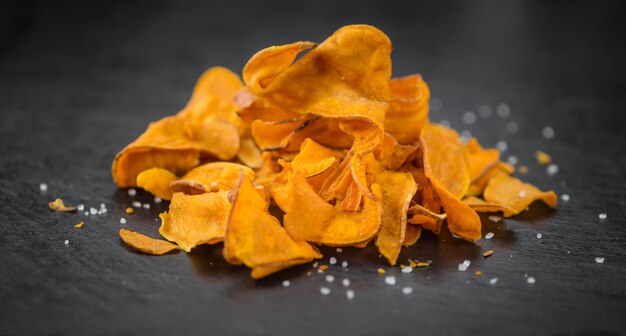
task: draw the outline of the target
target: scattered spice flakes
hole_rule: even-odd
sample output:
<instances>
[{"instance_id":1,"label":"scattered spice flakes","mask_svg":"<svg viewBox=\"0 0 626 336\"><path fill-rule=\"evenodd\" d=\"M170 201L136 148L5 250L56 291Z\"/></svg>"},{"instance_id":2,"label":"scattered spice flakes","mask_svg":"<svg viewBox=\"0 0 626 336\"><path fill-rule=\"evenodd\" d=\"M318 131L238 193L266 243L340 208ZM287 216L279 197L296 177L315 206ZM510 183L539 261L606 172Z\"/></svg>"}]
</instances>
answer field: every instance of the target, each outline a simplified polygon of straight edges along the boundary
<instances>
[{"instance_id":1,"label":"scattered spice flakes","mask_svg":"<svg viewBox=\"0 0 626 336\"><path fill-rule=\"evenodd\" d=\"M318 267L318 271L324 272L324 271L328 270L329 266L327 265L321 265Z\"/></svg>"},{"instance_id":2,"label":"scattered spice flakes","mask_svg":"<svg viewBox=\"0 0 626 336\"><path fill-rule=\"evenodd\" d=\"M475 276L481 276L482 274L482 272L480 271L475 271Z\"/></svg>"},{"instance_id":3,"label":"scattered spice flakes","mask_svg":"<svg viewBox=\"0 0 626 336\"><path fill-rule=\"evenodd\" d=\"M382 268L378 268L377 271L378 274L385 274L385 270Z\"/></svg>"},{"instance_id":4,"label":"scattered spice flakes","mask_svg":"<svg viewBox=\"0 0 626 336\"><path fill-rule=\"evenodd\" d=\"M127 207L125 210L125 213L128 214L132 214L136 211L131 207Z\"/></svg>"},{"instance_id":5,"label":"scattered spice flakes","mask_svg":"<svg viewBox=\"0 0 626 336\"><path fill-rule=\"evenodd\" d=\"M73 226L78 229L82 229L84 225L84 222L81 221L81 222L75 225Z\"/></svg>"},{"instance_id":6,"label":"scattered spice flakes","mask_svg":"<svg viewBox=\"0 0 626 336\"><path fill-rule=\"evenodd\" d=\"M537 161L538 164L542 165L546 165L551 163L552 161L552 159L550 155L542 151L538 150L535 153L535 157Z\"/></svg>"},{"instance_id":7,"label":"scattered spice flakes","mask_svg":"<svg viewBox=\"0 0 626 336\"><path fill-rule=\"evenodd\" d=\"M48 203L51 210L58 212L74 212L76 211L76 207L72 206L66 206L61 198L57 198L55 201L51 202Z\"/></svg>"},{"instance_id":8,"label":"scattered spice flakes","mask_svg":"<svg viewBox=\"0 0 626 336\"><path fill-rule=\"evenodd\" d=\"M527 166L520 166L519 169L519 173L522 174L527 174L529 169L528 168Z\"/></svg>"},{"instance_id":9,"label":"scattered spice flakes","mask_svg":"<svg viewBox=\"0 0 626 336\"><path fill-rule=\"evenodd\" d=\"M494 253L493 249L491 249L483 253L483 257L488 258L486 257L490 257Z\"/></svg>"}]
</instances>

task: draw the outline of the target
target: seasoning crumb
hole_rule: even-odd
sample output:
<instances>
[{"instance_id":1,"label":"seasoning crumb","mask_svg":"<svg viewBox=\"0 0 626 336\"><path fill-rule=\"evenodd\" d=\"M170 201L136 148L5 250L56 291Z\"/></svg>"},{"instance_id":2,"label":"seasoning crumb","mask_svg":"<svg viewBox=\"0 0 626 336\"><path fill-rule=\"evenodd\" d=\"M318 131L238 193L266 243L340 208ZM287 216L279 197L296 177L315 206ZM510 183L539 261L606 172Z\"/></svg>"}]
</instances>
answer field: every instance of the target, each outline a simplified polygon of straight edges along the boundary
<instances>
[{"instance_id":1,"label":"seasoning crumb","mask_svg":"<svg viewBox=\"0 0 626 336\"><path fill-rule=\"evenodd\" d=\"M604 263L605 259L604 257L595 257L595 262L600 264L603 263Z\"/></svg>"},{"instance_id":2,"label":"seasoning crumb","mask_svg":"<svg viewBox=\"0 0 626 336\"><path fill-rule=\"evenodd\" d=\"M331 257L329 260L329 262L332 266L333 265L337 263L337 259L335 257Z\"/></svg>"},{"instance_id":3,"label":"seasoning crumb","mask_svg":"<svg viewBox=\"0 0 626 336\"><path fill-rule=\"evenodd\" d=\"M146 203L144 203L143 206L144 209L150 209L150 204Z\"/></svg>"},{"instance_id":4,"label":"seasoning crumb","mask_svg":"<svg viewBox=\"0 0 626 336\"><path fill-rule=\"evenodd\" d=\"M395 276L386 276L384 280L384 282L388 285L392 286L396 284L396 280Z\"/></svg>"},{"instance_id":5,"label":"seasoning crumb","mask_svg":"<svg viewBox=\"0 0 626 336\"><path fill-rule=\"evenodd\" d=\"M402 290L403 294L408 295L409 295L413 292L413 288L411 287L406 287L402 288Z\"/></svg>"},{"instance_id":6,"label":"seasoning crumb","mask_svg":"<svg viewBox=\"0 0 626 336\"><path fill-rule=\"evenodd\" d=\"M313 263L312 266L313 268L317 268L319 264L317 261Z\"/></svg>"},{"instance_id":7,"label":"seasoning crumb","mask_svg":"<svg viewBox=\"0 0 626 336\"><path fill-rule=\"evenodd\" d=\"M291 283L290 280L285 280L282 282L282 286L285 287L289 287Z\"/></svg>"},{"instance_id":8,"label":"seasoning crumb","mask_svg":"<svg viewBox=\"0 0 626 336\"><path fill-rule=\"evenodd\" d=\"M481 276L482 274L482 272L480 271L475 271L475 276Z\"/></svg>"},{"instance_id":9,"label":"seasoning crumb","mask_svg":"<svg viewBox=\"0 0 626 336\"><path fill-rule=\"evenodd\" d=\"M334 278L335 280L334 276L329 274L330 275L326 275L325 280L330 283L334 282Z\"/></svg>"},{"instance_id":10,"label":"seasoning crumb","mask_svg":"<svg viewBox=\"0 0 626 336\"><path fill-rule=\"evenodd\" d=\"M162 198L158 197L154 197L154 203L158 203L157 204L162 202Z\"/></svg>"},{"instance_id":11,"label":"seasoning crumb","mask_svg":"<svg viewBox=\"0 0 626 336\"><path fill-rule=\"evenodd\" d=\"M91 215L95 215L98 214L98 210L96 208L92 207L91 207L89 211Z\"/></svg>"},{"instance_id":12,"label":"seasoning crumb","mask_svg":"<svg viewBox=\"0 0 626 336\"><path fill-rule=\"evenodd\" d=\"M494 215L492 215L487 218L492 221L497 223L498 222L501 220L501 217Z\"/></svg>"},{"instance_id":13,"label":"seasoning crumb","mask_svg":"<svg viewBox=\"0 0 626 336\"><path fill-rule=\"evenodd\" d=\"M342 281L343 286L347 287L350 286L350 280L348 278L344 278Z\"/></svg>"},{"instance_id":14,"label":"seasoning crumb","mask_svg":"<svg viewBox=\"0 0 626 336\"><path fill-rule=\"evenodd\" d=\"M378 274L385 274L385 270L382 268L378 268L377 271Z\"/></svg>"},{"instance_id":15,"label":"seasoning crumb","mask_svg":"<svg viewBox=\"0 0 626 336\"><path fill-rule=\"evenodd\" d=\"M498 282L498 278L496 276L495 278L491 278L489 281L489 283L493 285L497 283Z\"/></svg>"},{"instance_id":16,"label":"seasoning crumb","mask_svg":"<svg viewBox=\"0 0 626 336\"><path fill-rule=\"evenodd\" d=\"M84 211L84 204L81 204L77 205L77 210L80 211Z\"/></svg>"},{"instance_id":17,"label":"seasoning crumb","mask_svg":"<svg viewBox=\"0 0 626 336\"><path fill-rule=\"evenodd\" d=\"M459 264L458 266L458 270L463 272L467 270L471 263L470 260L464 260L463 263Z\"/></svg>"},{"instance_id":18,"label":"seasoning crumb","mask_svg":"<svg viewBox=\"0 0 626 336\"><path fill-rule=\"evenodd\" d=\"M45 192L49 189L48 188L47 184L43 183L40 183L39 187L40 191Z\"/></svg>"},{"instance_id":19,"label":"seasoning crumb","mask_svg":"<svg viewBox=\"0 0 626 336\"><path fill-rule=\"evenodd\" d=\"M515 156L510 156L507 158L507 162L512 165L517 165L518 161L518 158Z\"/></svg>"},{"instance_id":20,"label":"seasoning crumb","mask_svg":"<svg viewBox=\"0 0 626 336\"><path fill-rule=\"evenodd\" d=\"M346 298L349 300L353 300L355 296L355 294L353 290L352 289L348 289L346 292Z\"/></svg>"},{"instance_id":21,"label":"seasoning crumb","mask_svg":"<svg viewBox=\"0 0 626 336\"><path fill-rule=\"evenodd\" d=\"M526 190L523 190L519 191L518 195L520 198L524 198L525 197L527 193Z\"/></svg>"},{"instance_id":22,"label":"seasoning crumb","mask_svg":"<svg viewBox=\"0 0 626 336\"><path fill-rule=\"evenodd\" d=\"M494 237L494 233L493 232L489 232L485 235L485 239L489 240L490 239Z\"/></svg>"},{"instance_id":23,"label":"seasoning crumb","mask_svg":"<svg viewBox=\"0 0 626 336\"><path fill-rule=\"evenodd\" d=\"M475 123L477 118L475 113L471 111L467 111L462 115L462 119L464 123L469 125Z\"/></svg>"},{"instance_id":24,"label":"seasoning crumb","mask_svg":"<svg viewBox=\"0 0 626 336\"><path fill-rule=\"evenodd\" d=\"M321 265L318 267L318 271L324 271L328 270L329 266L327 265Z\"/></svg>"},{"instance_id":25,"label":"seasoning crumb","mask_svg":"<svg viewBox=\"0 0 626 336\"><path fill-rule=\"evenodd\" d=\"M320 293L323 295L329 295L331 291L328 287L321 287L320 289Z\"/></svg>"},{"instance_id":26,"label":"seasoning crumb","mask_svg":"<svg viewBox=\"0 0 626 336\"><path fill-rule=\"evenodd\" d=\"M341 247L339 247L335 250L337 251L335 252L342 253L342 251L343 251Z\"/></svg>"},{"instance_id":27,"label":"seasoning crumb","mask_svg":"<svg viewBox=\"0 0 626 336\"><path fill-rule=\"evenodd\" d=\"M508 146L507 142L503 141L500 141L496 143L496 147L500 152L504 152L507 151L508 147Z\"/></svg>"},{"instance_id":28,"label":"seasoning crumb","mask_svg":"<svg viewBox=\"0 0 626 336\"><path fill-rule=\"evenodd\" d=\"M125 209L125 213L128 214L132 214L134 213L134 209L131 207L129 207Z\"/></svg>"},{"instance_id":29,"label":"seasoning crumb","mask_svg":"<svg viewBox=\"0 0 626 336\"><path fill-rule=\"evenodd\" d=\"M547 126L542 129L542 134L545 139L550 139L554 138L555 134L555 132L553 128L549 126Z\"/></svg>"}]
</instances>

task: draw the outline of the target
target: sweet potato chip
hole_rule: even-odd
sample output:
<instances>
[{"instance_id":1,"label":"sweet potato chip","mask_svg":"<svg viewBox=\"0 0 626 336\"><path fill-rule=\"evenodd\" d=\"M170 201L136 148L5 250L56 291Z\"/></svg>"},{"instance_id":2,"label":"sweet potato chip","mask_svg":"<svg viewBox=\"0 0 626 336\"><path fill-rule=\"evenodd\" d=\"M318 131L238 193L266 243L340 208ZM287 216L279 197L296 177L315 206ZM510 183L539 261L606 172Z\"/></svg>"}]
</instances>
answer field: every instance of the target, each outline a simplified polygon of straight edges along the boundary
<instances>
[{"instance_id":1,"label":"sweet potato chip","mask_svg":"<svg viewBox=\"0 0 626 336\"><path fill-rule=\"evenodd\" d=\"M147 191L154 195L166 200L170 200L172 197L172 192L170 189L170 184L177 180L177 176L165 169L161 168L151 168L140 173L137 177L137 185Z\"/></svg>"},{"instance_id":2,"label":"sweet potato chip","mask_svg":"<svg viewBox=\"0 0 626 336\"><path fill-rule=\"evenodd\" d=\"M262 164L263 166L262 154L261 150L258 148L253 139L249 138L241 139L239 150L237 154L237 158L245 165L251 168L256 169L261 168Z\"/></svg>"},{"instance_id":3,"label":"sweet potato chip","mask_svg":"<svg viewBox=\"0 0 626 336\"><path fill-rule=\"evenodd\" d=\"M411 174L407 173L387 171L376 176L375 182L381 186L383 198L382 203L384 217L382 226L375 242L379 251L388 261L391 265L395 265L398 256L401 248L405 240L405 236L407 223L407 213L411 200L417 189L417 186Z\"/></svg>"},{"instance_id":4,"label":"sweet potato chip","mask_svg":"<svg viewBox=\"0 0 626 336\"><path fill-rule=\"evenodd\" d=\"M484 189L489 181L494 178L503 175L507 176L513 173L515 169L512 165L502 162L498 162L484 174L476 180L472 182L467 192L466 196L477 196L482 195Z\"/></svg>"},{"instance_id":5,"label":"sweet potato chip","mask_svg":"<svg viewBox=\"0 0 626 336\"><path fill-rule=\"evenodd\" d=\"M446 214L438 214L418 204L416 204L408 208L407 212L411 217L407 221L412 224L420 226L431 231L436 234L439 234L443 222L446 218Z\"/></svg>"},{"instance_id":6,"label":"sweet potato chip","mask_svg":"<svg viewBox=\"0 0 626 336\"><path fill-rule=\"evenodd\" d=\"M473 182L477 180L485 174L494 166L499 162L500 152L495 149L483 149L475 138L471 138L468 143L464 148L464 152L467 160L470 178L470 181Z\"/></svg>"},{"instance_id":7,"label":"sweet potato chip","mask_svg":"<svg viewBox=\"0 0 626 336\"><path fill-rule=\"evenodd\" d=\"M51 210L58 212L74 212L76 211L76 207L72 206L66 206L61 198L57 198L55 201L51 202L48 203Z\"/></svg>"},{"instance_id":8,"label":"sweet potato chip","mask_svg":"<svg viewBox=\"0 0 626 336\"><path fill-rule=\"evenodd\" d=\"M430 96L430 92L428 87L420 75L415 74L399 78L394 78L390 80L389 85L391 97L390 104L390 108L385 117L385 131L391 134L396 140L402 144L412 144L419 140L419 134L428 122L428 116L429 108L428 103Z\"/></svg>"},{"instance_id":9,"label":"sweet potato chip","mask_svg":"<svg viewBox=\"0 0 626 336\"><path fill-rule=\"evenodd\" d=\"M484 199L488 202L495 203L513 209L502 213L505 217L509 217L519 213L525 209L532 203L537 200L541 200L553 209L557 204L557 196L553 191L543 192L534 186L523 182L514 177L504 175L491 179L484 191Z\"/></svg>"},{"instance_id":10,"label":"sweet potato chip","mask_svg":"<svg viewBox=\"0 0 626 336\"><path fill-rule=\"evenodd\" d=\"M414 145L405 145L399 144L397 140L389 133L385 133L383 140L376 148L374 152L376 158L387 170L398 170L411 156L417 149Z\"/></svg>"},{"instance_id":11,"label":"sweet potato chip","mask_svg":"<svg viewBox=\"0 0 626 336\"><path fill-rule=\"evenodd\" d=\"M138 251L146 254L157 255L162 255L171 252L180 248L176 245L164 240L156 239L149 237L139 233L123 229L119 231L120 238L129 246Z\"/></svg>"},{"instance_id":12,"label":"sweet potato chip","mask_svg":"<svg viewBox=\"0 0 626 336\"><path fill-rule=\"evenodd\" d=\"M472 196L470 196L463 199L463 203L467 205L471 208L478 212L505 212L510 213L515 211L507 206L500 204L487 202L479 198Z\"/></svg>"},{"instance_id":13,"label":"sweet potato chip","mask_svg":"<svg viewBox=\"0 0 626 336\"><path fill-rule=\"evenodd\" d=\"M231 207L228 197L228 191L222 190L214 193L206 193L195 195L186 195L182 193L175 193L172 199L168 212L161 213L160 216L162 223L159 231L161 235L170 241L176 242L182 249L189 253L195 246L206 244L214 244L223 241L227 222Z\"/></svg>"},{"instance_id":14,"label":"sweet potato chip","mask_svg":"<svg viewBox=\"0 0 626 336\"><path fill-rule=\"evenodd\" d=\"M254 180L255 174L253 170L248 167L239 164L228 162L214 162L202 165L195 168L186 173L181 179L171 183L170 187L173 192L182 192L186 194L196 194L221 190L232 190L236 188L240 170L244 172L246 177L250 180Z\"/></svg>"},{"instance_id":15,"label":"sweet potato chip","mask_svg":"<svg viewBox=\"0 0 626 336\"><path fill-rule=\"evenodd\" d=\"M337 164L342 155L341 153L327 148L318 144L314 141L310 139L306 139L302 144L299 153L291 163L293 170L304 177L309 177L317 175L323 172L332 166Z\"/></svg>"},{"instance_id":16,"label":"sweet potato chip","mask_svg":"<svg viewBox=\"0 0 626 336\"><path fill-rule=\"evenodd\" d=\"M317 258L321 258L321 254L306 242L296 242L288 234L276 218L268 213L266 200L256 192L248 178L241 172L238 182L238 186L235 190L234 199L227 226L223 252L224 258L229 262L235 264L243 264L253 269L262 267L263 271L253 272L252 276L256 278L268 275L268 267L272 267L271 271L276 271L280 269L279 265L289 266L299 262L307 262Z\"/></svg>"},{"instance_id":17,"label":"sweet potato chip","mask_svg":"<svg viewBox=\"0 0 626 336\"><path fill-rule=\"evenodd\" d=\"M407 225L406 228L405 236L404 241L402 245L405 246L411 246L415 244L419 239L421 236L422 231L422 227L417 225Z\"/></svg>"}]
</instances>

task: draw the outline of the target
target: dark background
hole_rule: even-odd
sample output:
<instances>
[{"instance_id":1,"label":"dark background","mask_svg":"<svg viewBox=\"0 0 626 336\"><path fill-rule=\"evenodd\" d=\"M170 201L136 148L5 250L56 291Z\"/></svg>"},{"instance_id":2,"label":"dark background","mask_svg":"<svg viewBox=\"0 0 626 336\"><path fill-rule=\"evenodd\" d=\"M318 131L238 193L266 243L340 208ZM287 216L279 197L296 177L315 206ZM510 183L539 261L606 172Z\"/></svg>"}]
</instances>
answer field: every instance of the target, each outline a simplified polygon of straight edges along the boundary
<instances>
[{"instance_id":1,"label":"dark background","mask_svg":"<svg viewBox=\"0 0 626 336\"><path fill-rule=\"evenodd\" d=\"M624 2L490 1L471 2L407 1L327 1L125 2L3 1L0 10L0 335L123 334L305 335L462 334L620 335L626 333L626 193L625 124L626 88ZM129 217L122 212L134 199L151 203L151 197L141 191L135 199L113 186L109 168L114 154L141 133L149 122L177 112L185 103L196 79L208 66L223 65L239 72L249 57L263 47L301 40L321 41L340 26L352 23L369 23L385 31L393 42L394 75L422 73L442 107L431 112L432 121L449 120L458 131L468 129L487 147L503 139L509 146L503 157L514 155L531 171L522 179L572 197L552 211L539 203L523 215L497 223L485 219L483 233L494 231L495 238L474 243L455 240L445 231L438 237L426 232L416 245L403 251L401 259L433 260L432 266L406 274L386 265L373 246L362 250L345 248L343 254L325 248L325 262L331 255L351 263L347 271L333 265L328 272L337 278L329 285L308 264L253 282L247 269L224 263L219 246L197 248L194 252L155 257L134 253L121 244L116 231L123 227L157 236L157 214L167 208L163 203ZM46 203L57 197L89 207L106 203L109 213L97 216L51 213ZM509 118L494 116L464 126L460 115L485 104L493 108L502 102L511 106ZM533 154L538 148L551 154L561 171L552 177L534 161ZM384 267L398 278L397 286L387 286L375 269ZM349 277L356 299L348 301L339 280ZM519 123L520 131L512 135L505 130L509 120ZM557 136L544 140L541 128L551 125ZM458 272L457 265L467 258L473 262L467 272ZM319 295L321 285L332 289L331 296ZM493 248L494 256L483 260L482 251ZM401 287L412 286L412 295L402 295ZM82 231L72 228L78 221L86 221ZM534 285L527 284L525 274L537 278ZM47 193L38 190L41 182L49 184ZM595 263L595 256L606 257L604 265ZM285 278L292 281L287 289L280 284ZM601 212L609 214L605 221L597 219ZM118 223L121 215L129 219L125 225Z\"/></svg>"}]
</instances>

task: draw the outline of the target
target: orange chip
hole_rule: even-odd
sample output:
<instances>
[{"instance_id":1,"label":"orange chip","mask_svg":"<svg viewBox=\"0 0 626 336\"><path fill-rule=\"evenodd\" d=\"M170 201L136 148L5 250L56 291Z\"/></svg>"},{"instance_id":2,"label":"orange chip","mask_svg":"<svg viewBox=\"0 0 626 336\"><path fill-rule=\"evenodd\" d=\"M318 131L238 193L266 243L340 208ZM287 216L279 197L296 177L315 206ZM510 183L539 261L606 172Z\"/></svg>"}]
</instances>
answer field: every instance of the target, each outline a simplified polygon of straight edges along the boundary
<instances>
[{"instance_id":1,"label":"orange chip","mask_svg":"<svg viewBox=\"0 0 626 336\"><path fill-rule=\"evenodd\" d=\"M228 198L228 192L224 190L213 193L205 193L197 195L186 195L182 193L175 193L168 212L161 213L160 216L162 223L159 231L162 236L171 241L176 242L184 251L189 252L196 246L204 244L214 244L223 241L227 222L231 207Z\"/></svg>"},{"instance_id":2,"label":"orange chip","mask_svg":"<svg viewBox=\"0 0 626 336\"><path fill-rule=\"evenodd\" d=\"M470 177L470 181L473 182L477 180L487 173L489 170L499 162L500 152L495 149L483 149L475 138L471 138L468 143L463 149L467 159Z\"/></svg>"},{"instance_id":3,"label":"orange chip","mask_svg":"<svg viewBox=\"0 0 626 336\"><path fill-rule=\"evenodd\" d=\"M428 122L428 116L429 108L428 103L430 96L430 92L428 87L419 74L390 79L389 85L391 97L390 104L390 108L385 117L385 131L390 133L396 140L402 144L412 144L419 140L419 134Z\"/></svg>"},{"instance_id":4,"label":"orange chip","mask_svg":"<svg viewBox=\"0 0 626 336\"><path fill-rule=\"evenodd\" d=\"M525 209L533 202L541 199L544 203L553 208L557 205L557 196L553 191L543 192L534 186L523 182L516 178L511 176L500 176L491 180L485 189L484 193L484 197L487 202L499 204L510 208L513 210L504 211L503 216L509 217L519 213Z\"/></svg>"},{"instance_id":5,"label":"orange chip","mask_svg":"<svg viewBox=\"0 0 626 336\"><path fill-rule=\"evenodd\" d=\"M170 189L170 184L177 180L177 176L165 169L161 168L151 168L140 173L137 177L137 186L138 186L151 193L156 196L169 201L172 197L172 192Z\"/></svg>"},{"instance_id":6,"label":"orange chip","mask_svg":"<svg viewBox=\"0 0 626 336\"><path fill-rule=\"evenodd\" d=\"M156 239L129 230L121 229L119 232L120 238L129 246L138 251L146 254L157 255L162 255L178 249L180 248L176 245L164 240Z\"/></svg>"},{"instance_id":7,"label":"orange chip","mask_svg":"<svg viewBox=\"0 0 626 336\"><path fill-rule=\"evenodd\" d=\"M468 196L470 197L466 197L461 201L477 212L514 212L514 210L504 205L500 204L487 202L482 199L472 196Z\"/></svg>"},{"instance_id":8,"label":"orange chip","mask_svg":"<svg viewBox=\"0 0 626 336\"><path fill-rule=\"evenodd\" d=\"M314 141L310 139L306 139L302 144L298 155L296 155L291 164L294 171L299 174L307 178L313 176L317 175L325 171L332 166L337 164L342 155L338 152L327 148L318 144Z\"/></svg>"},{"instance_id":9,"label":"orange chip","mask_svg":"<svg viewBox=\"0 0 626 336\"><path fill-rule=\"evenodd\" d=\"M278 220L267 212L268 206L264 198L257 193L242 171L238 181L238 186L235 190L234 199L227 226L223 252L224 258L229 262L235 264L244 264L249 267L264 270L251 273L254 278L268 275L270 271L276 271L280 269L280 265L289 266L299 263L305 263L317 258L321 258L321 254L306 242L296 242L289 236Z\"/></svg>"},{"instance_id":10,"label":"orange chip","mask_svg":"<svg viewBox=\"0 0 626 336\"><path fill-rule=\"evenodd\" d=\"M535 156L537 161L540 165L546 165L551 163L553 161L552 160L551 156L544 152L539 150L535 152Z\"/></svg>"},{"instance_id":11,"label":"orange chip","mask_svg":"<svg viewBox=\"0 0 626 336\"><path fill-rule=\"evenodd\" d=\"M411 156L418 149L412 145L401 145L390 133L385 133L384 139L375 150L374 153L377 160L388 170L398 170Z\"/></svg>"},{"instance_id":12,"label":"orange chip","mask_svg":"<svg viewBox=\"0 0 626 336\"><path fill-rule=\"evenodd\" d=\"M403 246L411 246L415 244L421 236L422 231L422 227L417 225L407 225L406 228L405 238L404 239Z\"/></svg>"},{"instance_id":13,"label":"orange chip","mask_svg":"<svg viewBox=\"0 0 626 336\"><path fill-rule=\"evenodd\" d=\"M417 189L416 184L411 174L407 173L387 171L376 176L375 182L381 186L383 198L382 203L384 217L383 222L375 243L380 253L388 260L391 265L395 265L398 256L401 248L405 240L405 236L407 228L407 213L411 200Z\"/></svg>"},{"instance_id":14,"label":"orange chip","mask_svg":"<svg viewBox=\"0 0 626 336\"><path fill-rule=\"evenodd\" d=\"M181 179L171 183L170 187L173 192L182 192L188 194L195 194L223 190L232 190L236 188L240 170L244 172L246 177L250 180L254 180L255 172L248 167L239 164L228 162L214 162L202 165L195 168L186 173Z\"/></svg>"},{"instance_id":15,"label":"orange chip","mask_svg":"<svg viewBox=\"0 0 626 336\"><path fill-rule=\"evenodd\" d=\"M478 196L483 194L484 189L490 180L496 177L504 175L507 176L513 173L515 169L512 165L502 162L498 162L484 174L476 180L472 182L465 196Z\"/></svg>"},{"instance_id":16,"label":"orange chip","mask_svg":"<svg viewBox=\"0 0 626 336\"><path fill-rule=\"evenodd\" d=\"M418 204L412 205L407 211L411 216L408 220L409 223L420 226L431 231L436 234L439 234L443 221L447 218L446 214L438 214Z\"/></svg>"},{"instance_id":17,"label":"orange chip","mask_svg":"<svg viewBox=\"0 0 626 336\"><path fill-rule=\"evenodd\" d=\"M241 139L239 150L237 157L242 163L251 168L256 169L261 168L262 164L263 166L262 154L261 150L258 148L253 139L249 138Z\"/></svg>"},{"instance_id":18,"label":"orange chip","mask_svg":"<svg viewBox=\"0 0 626 336\"><path fill-rule=\"evenodd\" d=\"M58 212L74 212L76 211L76 207L72 206L66 206L61 198L57 198L55 201L51 202L48 203L51 210Z\"/></svg>"}]
</instances>

